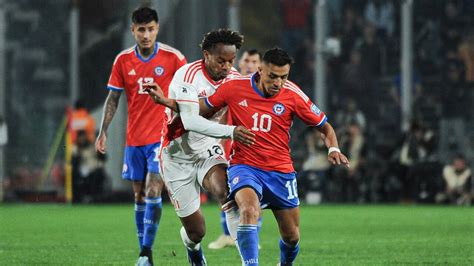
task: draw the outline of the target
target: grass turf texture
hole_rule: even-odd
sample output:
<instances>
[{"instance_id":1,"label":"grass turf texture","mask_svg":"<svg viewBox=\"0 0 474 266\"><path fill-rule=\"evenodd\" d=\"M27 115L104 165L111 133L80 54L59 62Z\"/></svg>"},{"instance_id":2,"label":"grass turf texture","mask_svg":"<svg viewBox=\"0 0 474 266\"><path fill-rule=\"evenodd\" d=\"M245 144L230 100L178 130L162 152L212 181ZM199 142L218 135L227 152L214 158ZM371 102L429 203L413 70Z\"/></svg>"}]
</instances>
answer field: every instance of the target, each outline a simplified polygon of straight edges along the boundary
<instances>
[{"instance_id":1,"label":"grass turf texture","mask_svg":"<svg viewBox=\"0 0 474 266\"><path fill-rule=\"evenodd\" d=\"M439 264L474 265L474 209L464 207L408 206L352 206L325 205L321 206L301 206L301 233L300 252L295 265L375 265L398 264ZM133 213L133 205L78 205L80 206L4 204L0 206L0 265L26 265L49 264L76 265L133 265L138 254ZM179 237L179 221L170 205L166 203L154 248L155 265L187 265L184 248ZM207 249L207 244L220 234L219 211L217 205L204 205L203 210L207 220L207 234L204 240L204 251L210 265L240 265L240 260L236 250L232 248L217 251ZM279 261L278 232L271 210L264 212L263 227L260 236L261 249L260 265L274 265Z\"/></svg>"}]
</instances>

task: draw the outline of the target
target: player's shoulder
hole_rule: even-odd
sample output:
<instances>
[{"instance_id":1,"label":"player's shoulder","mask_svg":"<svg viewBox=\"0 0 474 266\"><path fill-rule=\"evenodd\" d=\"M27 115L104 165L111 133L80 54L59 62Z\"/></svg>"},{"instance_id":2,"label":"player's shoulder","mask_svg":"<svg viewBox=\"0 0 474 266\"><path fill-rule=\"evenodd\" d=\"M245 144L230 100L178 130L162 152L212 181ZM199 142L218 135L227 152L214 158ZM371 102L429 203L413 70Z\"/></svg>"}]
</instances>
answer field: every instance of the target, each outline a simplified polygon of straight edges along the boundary
<instances>
[{"instance_id":1,"label":"player's shoulder","mask_svg":"<svg viewBox=\"0 0 474 266\"><path fill-rule=\"evenodd\" d=\"M178 58L181 62L181 60L185 59L185 56L177 49L169 45L164 43L158 42L158 46L160 50L169 55Z\"/></svg>"},{"instance_id":2,"label":"player's shoulder","mask_svg":"<svg viewBox=\"0 0 474 266\"><path fill-rule=\"evenodd\" d=\"M115 65L117 62L123 60L127 58L135 53L135 46L131 46L133 47L130 47L121 51L122 52L118 53L115 59L113 64Z\"/></svg>"},{"instance_id":3,"label":"player's shoulder","mask_svg":"<svg viewBox=\"0 0 474 266\"><path fill-rule=\"evenodd\" d=\"M231 84L242 83L250 82L251 80L251 75L241 75L241 74L237 72L239 74L237 75L229 75L224 81L222 85L229 83Z\"/></svg>"},{"instance_id":4,"label":"player's shoulder","mask_svg":"<svg viewBox=\"0 0 474 266\"><path fill-rule=\"evenodd\" d=\"M196 77L197 73L198 73L203 70L202 69L202 60L199 60L192 62L184 65L178 69L178 70L175 74L175 79L176 79L183 82L189 83L193 83Z\"/></svg>"},{"instance_id":5,"label":"player's shoulder","mask_svg":"<svg viewBox=\"0 0 474 266\"><path fill-rule=\"evenodd\" d=\"M241 89L237 90L232 89L235 87L239 87L239 88L243 87L247 85L251 86L251 76L244 76L239 73L239 75L231 78L226 78L223 82L218 88L218 90L232 90L237 93L243 93L245 92Z\"/></svg>"},{"instance_id":6,"label":"player's shoulder","mask_svg":"<svg viewBox=\"0 0 474 266\"><path fill-rule=\"evenodd\" d=\"M232 67L227 77L232 78L237 77L241 77L242 75L241 73L237 71L234 67Z\"/></svg>"},{"instance_id":7,"label":"player's shoulder","mask_svg":"<svg viewBox=\"0 0 474 266\"><path fill-rule=\"evenodd\" d=\"M283 87L287 93L294 94L296 98L300 98L305 102L311 101L310 100L310 99L301 89L298 85L293 82L289 80L288 79L285 83L285 84Z\"/></svg>"}]
</instances>

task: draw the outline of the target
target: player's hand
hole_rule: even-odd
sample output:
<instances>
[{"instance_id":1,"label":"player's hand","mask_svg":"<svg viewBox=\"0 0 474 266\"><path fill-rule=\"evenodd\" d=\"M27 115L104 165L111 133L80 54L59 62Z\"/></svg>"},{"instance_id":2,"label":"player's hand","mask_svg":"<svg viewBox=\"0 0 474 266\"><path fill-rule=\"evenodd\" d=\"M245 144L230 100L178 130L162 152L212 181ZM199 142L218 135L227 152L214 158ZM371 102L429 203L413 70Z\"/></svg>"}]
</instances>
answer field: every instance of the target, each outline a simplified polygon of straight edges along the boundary
<instances>
[{"instance_id":1,"label":"player's hand","mask_svg":"<svg viewBox=\"0 0 474 266\"><path fill-rule=\"evenodd\" d=\"M95 148L97 153L98 152L102 154L105 154L106 152L106 134L101 133L97 138L95 144Z\"/></svg>"},{"instance_id":2,"label":"player's hand","mask_svg":"<svg viewBox=\"0 0 474 266\"><path fill-rule=\"evenodd\" d=\"M339 165L343 164L348 168L350 168L349 161L345 155L339 152L336 151L332 151L328 156L328 161L332 163L334 165Z\"/></svg>"},{"instance_id":3,"label":"player's hand","mask_svg":"<svg viewBox=\"0 0 474 266\"><path fill-rule=\"evenodd\" d=\"M148 93L154 102L158 104L163 104L164 102L165 97L163 92L159 85L156 83L146 83L148 84L143 84L144 88L145 91L148 92Z\"/></svg>"},{"instance_id":4,"label":"player's hand","mask_svg":"<svg viewBox=\"0 0 474 266\"><path fill-rule=\"evenodd\" d=\"M233 132L233 139L242 143L249 146L255 143L255 134L248 129L242 126L236 126Z\"/></svg>"}]
</instances>

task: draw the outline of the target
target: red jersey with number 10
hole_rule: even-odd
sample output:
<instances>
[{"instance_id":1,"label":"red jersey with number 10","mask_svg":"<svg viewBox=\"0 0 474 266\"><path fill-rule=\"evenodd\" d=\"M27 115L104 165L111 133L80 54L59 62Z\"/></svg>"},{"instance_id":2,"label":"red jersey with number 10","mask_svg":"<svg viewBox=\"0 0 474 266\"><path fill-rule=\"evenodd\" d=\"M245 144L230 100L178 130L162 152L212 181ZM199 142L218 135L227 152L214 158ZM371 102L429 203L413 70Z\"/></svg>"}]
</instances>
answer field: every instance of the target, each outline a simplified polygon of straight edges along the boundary
<instances>
[{"instance_id":1,"label":"red jersey with number 10","mask_svg":"<svg viewBox=\"0 0 474 266\"><path fill-rule=\"evenodd\" d=\"M149 57L145 59L139 54L137 45L122 52L116 57L108 83L107 88L111 90L121 91L125 90L127 96L128 108L128 117L126 141L128 146L141 146L159 142L161 141L161 134L165 119L165 107L154 103L148 94L144 89L143 85L149 83L155 82L161 87L166 97L168 94L168 87L176 71L182 66L186 64L186 59L179 51L163 43L156 43L153 54Z\"/></svg>"},{"instance_id":2,"label":"red jersey with number 10","mask_svg":"<svg viewBox=\"0 0 474 266\"><path fill-rule=\"evenodd\" d=\"M258 74L250 76L232 79L221 85L215 93L206 99L206 103L211 107L219 107L228 106L228 111L233 125L240 125L252 130L256 135L256 141L254 145L246 146L237 141L233 141L230 165L243 164L253 166L268 171L276 171L284 173L295 172L290 154L289 141L290 136L289 132L295 115L302 119L307 125L320 127L326 122L327 118L300 88L291 81L287 81L278 94L266 99L256 86L255 78Z\"/></svg>"}]
</instances>

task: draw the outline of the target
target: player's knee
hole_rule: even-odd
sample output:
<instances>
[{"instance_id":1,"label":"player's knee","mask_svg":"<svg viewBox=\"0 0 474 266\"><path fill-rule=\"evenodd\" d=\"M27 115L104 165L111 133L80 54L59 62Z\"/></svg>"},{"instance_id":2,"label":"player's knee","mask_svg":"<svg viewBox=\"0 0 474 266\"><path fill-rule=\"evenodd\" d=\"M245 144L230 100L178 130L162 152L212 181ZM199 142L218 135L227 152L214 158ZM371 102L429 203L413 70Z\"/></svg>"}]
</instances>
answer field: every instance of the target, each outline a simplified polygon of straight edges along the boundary
<instances>
[{"instance_id":1,"label":"player's knee","mask_svg":"<svg viewBox=\"0 0 474 266\"><path fill-rule=\"evenodd\" d=\"M294 247L298 244L299 240L299 237L295 237L291 238L283 239L284 242L289 246Z\"/></svg>"},{"instance_id":2,"label":"player's knee","mask_svg":"<svg viewBox=\"0 0 474 266\"><path fill-rule=\"evenodd\" d=\"M215 196L220 203L223 204L227 201L228 192L226 187L225 186L223 187L219 187L214 190L215 192L214 196Z\"/></svg>"},{"instance_id":3,"label":"player's knee","mask_svg":"<svg viewBox=\"0 0 474 266\"><path fill-rule=\"evenodd\" d=\"M289 232L287 233L282 235L282 240L288 245L292 247L296 246L298 243L300 239L298 230L296 229L294 230L291 231L293 232Z\"/></svg>"},{"instance_id":4,"label":"player's knee","mask_svg":"<svg viewBox=\"0 0 474 266\"><path fill-rule=\"evenodd\" d=\"M152 186L148 186L145 190L145 196L151 198L158 197L161 195L161 191L160 187L154 185L150 185Z\"/></svg>"},{"instance_id":5,"label":"player's knee","mask_svg":"<svg viewBox=\"0 0 474 266\"><path fill-rule=\"evenodd\" d=\"M191 230L186 230L188 236L190 240L197 244L198 243L200 243L204 237L206 232L205 233L205 228L203 225L202 227L198 227L190 229Z\"/></svg>"},{"instance_id":6,"label":"player's knee","mask_svg":"<svg viewBox=\"0 0 474 266\"><path fill-rule=\"evenodd\" d=\"M258 206L248 205L246 206L239 206L241 219L241 223L248 224L256 224L260 215L260 209Z\"/></svg>"},{"instance_id":7,"label":"player's knee","mask_svg":"<svg viewBox=\"0 0 474 266\"><path fill-rule=\"evenodd\" d=\"M139 192L134 192L134 199L136 203L143 203L145 202L143 193Z\"/></svg>"}]
</instances>

